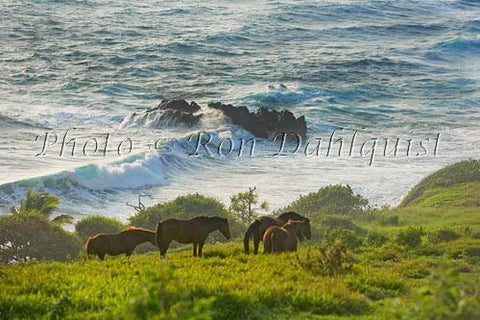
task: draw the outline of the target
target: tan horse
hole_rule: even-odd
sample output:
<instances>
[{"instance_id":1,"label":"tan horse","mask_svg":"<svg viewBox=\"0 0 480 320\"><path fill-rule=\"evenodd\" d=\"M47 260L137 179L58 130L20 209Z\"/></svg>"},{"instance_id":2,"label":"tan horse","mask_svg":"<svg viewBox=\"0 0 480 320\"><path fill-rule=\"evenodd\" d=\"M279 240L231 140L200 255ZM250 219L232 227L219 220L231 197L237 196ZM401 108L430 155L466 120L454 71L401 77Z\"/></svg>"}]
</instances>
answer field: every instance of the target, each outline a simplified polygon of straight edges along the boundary
<instances>
[{"instance_id":1,"label":"tan horse","mask_svg":"<svg viewBox=\"0 0 480 320\"><path fill-rule=\"evenodd\" d=\"M218 229L227 239L231 238L228 222L226 218L215 216L197 216L190 219L167 218L163 219L158 223L156 231L156 242L159 249L161 257L165 256L167 250L170 244L173 240L183 244L193 243L193 255L197 257L197 248L198 250L198 257L202 255L203 246L208 234Z\"/></svg>"},{"instance_id":2,"label":"tan horse","mask_svg":"<svg viewBox=\"0 0 480 320\"><path fill-rule=\"evenodd\" d=\"M125 254L129 258L136 246L147 241L155 245L155 231L139 228L131 227L121 232L116 234L100 233L88 238L86 242L86 260L89 260L89 254L95 254L103 261L106 254L114 256L116 255Z\"/></svg>"},{"instance_id":3,"label":"tan horse","mask_svg":"<svg viewBox=\"0 0 480 320\"><path fill-rule=\"evenodd\" d=\"M289 220L287 223L280 227L278 226L272 226L267 229L264 235L263 239L264 249L264 253L280 252L289 251L297 251L297 237L303 234L305 228L309 227L308 221L297 221Z\"/></svg>"},{"instance_id":4,"label":"tan horse","mask_svg":"<svg viewBox=\"0 0 480 320\"><path fill-rule=\"evenodd\" d=\"M311 232L310 228L309 219L294 212L285 212L280 215L276 218L268 216L261 216L255 219L254 223L251 223L246 232L244 238L244 247L245 253L249 254L249 242L251 237L253 237L254 249L254 254L257 254L260 241L263 241L264 234L267 229L272 226L281 226L288 222L289 218L296 221L308 221L308 228L306 228L304 233L298 235L298 239L303 242L304 236L308 239L312 238L311 237Z\"/></svg>"}]
</instances>

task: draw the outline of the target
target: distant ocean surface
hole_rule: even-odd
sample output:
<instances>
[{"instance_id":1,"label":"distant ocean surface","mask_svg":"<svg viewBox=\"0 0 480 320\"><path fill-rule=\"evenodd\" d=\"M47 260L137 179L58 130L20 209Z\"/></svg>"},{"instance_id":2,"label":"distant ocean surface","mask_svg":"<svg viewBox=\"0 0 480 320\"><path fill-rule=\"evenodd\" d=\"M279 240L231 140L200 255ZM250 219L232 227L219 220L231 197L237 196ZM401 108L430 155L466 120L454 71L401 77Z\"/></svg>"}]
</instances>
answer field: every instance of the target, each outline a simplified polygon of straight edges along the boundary
<instances>
[{"instance_id":1,"label":"distant ocean surface","mask_svg":"<svg viewBox=\"0 0 480 320\"><path fill-rule=\"evenodd\" d=\"M61 200L59 212L73 214L77 219L88 214L103 214L125 219L135 212L124 203L136 203L139 194L153 195L143 200L147 206L187 193L200 193L214 196L227 203L231 194L256 186L261 200L267 200L273 209L281 208L299 196L330 184L347 184L377 205L396 205L410 188L431 172L457 160L480 157L480 3L476 1L273 1L259 2L233 1L126 1L122 0L60 1L0 1L2 14L0 18L0 213L7 213L10 207L19 204L28 187L58 195ZM209 132L216 141L230 137L236 142L253 137L217 113L208 111L206 104L216 101L247 106L252 112L263 106L277 110L288 109L297 116L306 115L310 153L322 138L319 155L304 156L306 140L296 155L288 156L296 146L292 142L286 143L284 156L273 156L279 142L257 139L255 155L238 157L235 150L228 156L208 156L201 148L199 157L189 157L198 134ZM198 126L188 127L130 121L132 113L156 106L163 99L195 100L207 112ZM392 150L397 138L401 141L396 156ZM369 161L374 141L376 145L372 166ZM61 144L66 132L66 145L61 156ZM326 157L329 140L336 142ZM357 140L350 149L355 130ZM108 135L107 152L102 152ZM342 137L344 150L338 152ZM390 142L384 155L386 137ZM47 147L42 154L45 138Z\"/></svg>"}]
</instances>

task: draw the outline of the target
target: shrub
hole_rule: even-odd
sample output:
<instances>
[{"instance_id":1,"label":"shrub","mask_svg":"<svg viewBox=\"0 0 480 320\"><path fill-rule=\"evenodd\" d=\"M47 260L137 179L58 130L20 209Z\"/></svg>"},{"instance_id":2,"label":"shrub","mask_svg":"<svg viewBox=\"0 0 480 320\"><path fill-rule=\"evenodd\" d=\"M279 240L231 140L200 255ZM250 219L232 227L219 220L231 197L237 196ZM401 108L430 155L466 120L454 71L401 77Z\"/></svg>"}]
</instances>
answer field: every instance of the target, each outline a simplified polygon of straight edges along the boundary
<instances>
[{"instance_id":1,"label":"shrub","mask_svg":"<svg viewBox=\"0 0 480 320\"><path fill-rule=\"evenodd\" d=\"M421 243L422 237L425 233L422 227L421 226L415 227L410 226L406 229L401 231L398 233L395 241L400 245L413 248L419 246Z\"/></svg>"},{"instance_id":2,"label":"shrub","mask_svg":"<svg viewBox=\"0 0 480 320\"><path fill-rule=\"evenodd\" d=\"M298 253L296 254L297 260L301 267L312 274L317 275L329 276L342 273L351 270L353 261L352 256L348 254L347 246L338 242L328 246L319 246L318 251L308 250L303 254Z\"/></svg>"},{"instance_id":3,"label":"shrub","mask_svg":"<svg viewBox=\"0 0 480 320\"><path fill-rule=\"evenodd\" d=\"M212 197L201 195L197 193L177 197L176 199L155 205L144 210L129 218L130 223L135 226L155 230L158 222L162 219L167 217L186 218L190 218L197 215L212 215L224 217L228 219L230 230L233 237L238 236L245 231L245 226L241 223L228 211L223 203ZM218 231L209 236L210 242L224 242L225 238Z\"/></svg>"},{"instance_id":4,"label":"shrub","mask_svg":"<svg viewBox=\"0 0 480 320\"><path fill-rule=\"evenodd\" d=\"M398 226L399 224L399 216L397 215L393 215L395 216L385 217L386 218L382 219L381 224L384 225Z\"/></svg>"},{"instance_id":5,"label":"shrub","mask_svg":"<svg viewBox=\"0 0 480 320\"><path fill-rule=\"evenodd\" d=\"M25 213L18 213L0 217L0 262L5 263L23 262L35 259L40 260L44 259L51 260L65 261L70 257L75 257L79 254L81 247L80 241L74 235L49 221L47 217L37 212L29 212Z\"/></svg>"},{"instance_id":6,"label":"shrub","mask_svg":"<svg viewBox=\"0 0 480 320\"><path fill-rule=\"evenodd\" d=\"M366 237L365 241L367 245L376 247L380 247L386 243L388 239L386 236L378 232L374 231L369 231Z\"/></svg>"},{"instance_id":7,"label":"shrub","mask_svg":"<svg viewBox=\"0 0 480 320\"><path fill-rule=\"evenodd\" d=\"M403 255L402 252L401 248L395 245L388 245L379 249L374 253L376 257L383 261L392 261L396 262L400 261Z\"/></svg>"},{"instance_id":8,"label":"shrub","mask_svg":"<svg viewBox=\"0 0 480 320\"><path fill-rule=\"evenodd\" d=\"M126 227L117 219L110 217L95 215L91 215L93 216L88 216L78 221L75 225L75 231L84 242L89 237L96 234L101 232L108 233L117 233L123 230Z\"/></svg>"},{"instance_id":9,"label":"shrub","mask_svg":"<svg viewBox=\"0 0 480 320\"><path fill-rule=\"evenodd\" d=\"M473 233L471 236L472 239L480 239L480 232L475 232L477 233Z\"/></svg>"},{"instance_id":10,"label":"shrub","mask_svg":"<svg viewBox=\"0 0 480 320\"><path fill-rule=\"evenodd\" d=\"M326 232L324 236L324 242L330 246L338 242L344 244L350 248L353 249L361 246L363 241L361 237L357 235L354 231L348 229L337 227L338 228L331 229Z\"/></svg>"},{"instance_id":11,"label":"shrub","mask_svg":"<svg viewBox=\"0 0 480 320\"><path fill-rule=\"evenodd\" d=\"M449 229L443 229L435 232L429 233L428 238L428 240L432 243L436 243L452 241L457 239L461 236L460 235L454 231Z\"/></svg>"},{"instance_id":12,"label":"shrub","mask_svg":"<svg viewBox=\"0 0 480 320\"><path fill-rule=\"evenodd\" d=\"M301 197L293 202L281 211L294 211L300 214L315 218L316 216L328 214L352 215L362 211L368 207L368 200L360 195L354 194L350 186L336 185L330 185L319 189L317 192L310 193Z\"/></svg>"},{"instance_id":13,"label":"shrub","mask_svg":"<svg viewBox=\"0 0 480 320\"><path fill-rule=\"evenodd\" d=\"M326 216L321 222L322 227L326 230L338 228L338 227L350 230L356 233L360 234L364 234L365 230L359 227L351 221L349 219L341 217L335 216Z\"/></svg>"}]
</instances>

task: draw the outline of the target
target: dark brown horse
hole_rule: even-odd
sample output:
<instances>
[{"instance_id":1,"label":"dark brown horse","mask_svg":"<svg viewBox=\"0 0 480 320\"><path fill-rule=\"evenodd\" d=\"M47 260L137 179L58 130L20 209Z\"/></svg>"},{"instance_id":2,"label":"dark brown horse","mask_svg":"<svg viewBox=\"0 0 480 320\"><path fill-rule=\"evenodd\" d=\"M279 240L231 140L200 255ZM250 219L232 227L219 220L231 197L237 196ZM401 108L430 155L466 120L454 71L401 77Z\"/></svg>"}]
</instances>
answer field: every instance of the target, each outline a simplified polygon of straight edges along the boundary
<instances>
[{"instance_id":1,"label":"dark brown horse","mask_svg":"<svg viewBox=\"0 0 480 320\"><path fill-rule=\"evenodd\" d=\"M116 234L100 233L88 238L86 244L86 260L88 260L90 254L95 254L103 261L106 254L114 256L116 255L125 254L129 258L136 246L147 241L155 245L155 231L139 228L131 227L121 232Z\"/></svg>"},{"instance_id":2,"label":"dark brown horse","mask_svg":"<svg viewBox=\"0 0 480 320\"><path fill-rule=\"evenodd\" d=\"M249 252L249 240L253 235L254 249L254 254L257 254L260 241L263 241L263 237L267 228L271 226L281 226L288 222L289 219L297 221L305 221L309 222L309 219L298 214L294 212L286 212L275 218L268 216L261 216L255 219L255 222L251 223L246 232L244 238L244 249L246 254L250 253ZM298 236L299 241L304 241L304 235L307 239L311 239L311 233L310 226L308 223L308 228L305 228L305 233Z\"/></svg>"},{"instance_id":3,"label":"dark brown horse","mask_svg":"<svg viewBox=\"0 0 480 320\"><path fill-rule=\"evenodd\" d=\"M202 255L203 246L208 234L218 229L227 239L231 238L228 222L226 218L214 216L197 216L190 219L167 218L163 219L158 223L156 231L156 243L160 251L160 256L164 257L170 244L174 240L183 244L193 243L193 255L197 257L197 246L198 248L198 256Z\"/></svg>"},{"instance_id":4,"label":"dark brown horse","mask_svg":"<svg viewBox=\"0 0 480 320\"><path fill-rule=\"evenodd\" d=\"M264 235L263 239L264 249L264 253L280 252L291 251L297 251L297 237L305 232L305 228L309 227L308 221L298 221L288 220L288 222L282 226L272 226L267 229Z\"/></svg>"}]
</instances>

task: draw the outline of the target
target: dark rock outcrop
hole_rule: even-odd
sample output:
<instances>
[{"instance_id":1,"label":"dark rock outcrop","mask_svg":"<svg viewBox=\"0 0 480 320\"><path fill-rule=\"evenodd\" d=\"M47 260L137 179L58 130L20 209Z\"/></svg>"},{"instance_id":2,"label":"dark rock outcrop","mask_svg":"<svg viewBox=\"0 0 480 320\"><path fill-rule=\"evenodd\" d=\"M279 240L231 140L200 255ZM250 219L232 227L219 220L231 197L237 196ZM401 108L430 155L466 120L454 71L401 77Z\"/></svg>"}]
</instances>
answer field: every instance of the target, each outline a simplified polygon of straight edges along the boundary
<instances>
[{"instance_id":1,"label":"dark rock outcrop","mask_svg":"<svg viewBox=\"0 0 480 320\"><path fill-rule=\"evenodd\" d=\"M189 105L185 100L181 100L162 100L158 106L154 108L149 109L145 111L147 114L161 110L165 110L164 111L160 119L158 119L162 121L167 119L176 123L181 123L189 125L194 125L198 123L201 117L201 114L195 115L195 113L201 110L200 106L193 101Z\"/></svg>"},{"instance_id":2,"label":"dark rock outcrop","mask_svg":"<svg viewBox=\"0 0 480 320\"><path fill-rule=\"evenodd\" d=\"M306 138L307 129L304 115L297 118L288 110L277 111L265 108L261 108L255 113L249 111L247 107L243 106L236 107L229 104L223 104L218 102L209 104L209 107L220 111L231 120L233 124L240 126L247 130L256 136L267 139L275 135L285 133L289 139L295 139L294 133L299 135L303 138ZM201 107L193 101L189 103L183 100L162 100L158 106L139 112L134 112L129 114L122 123L124 127L132 125L145 125L157 128L164 128L170 125L183 125L192 126L197 124L200 120L202 116Z\"/></svg>"},{"instance_id":3,"label":"dark rock outcrop","mask_svg":"<svg viewBox=\"0 0 480 320\"><path fill-rule=\"evenodd\" d=\"M242 127L257 136L263 138L269 138L270 133L277 134L286 133L291 138L295 137L291 133L295 133L304 138L306 137L307 129L304 115L298 118L296 118L289 110L283 110L279 112L275 110L269 110L266 108L260 108L257 113L249 112L245 106L236 107L229 104L218 103L211 103L207 106L221 111L230 118L233 123Z\"/></svg>"},{"instance_id":4,"label":"dark rock outcrop","mask_svg":"<svg viewBox=\"0 0 480 320\"><path fill-rule=\"evenodd\" d=\"M162 100L159 104L157 108L159 109L163 109L174 110L185 113L195 113L201 110L200 106L196 103L193 100L189 105L185 100L181 99L183 100Z\"/></svg>"}]
</instances>

